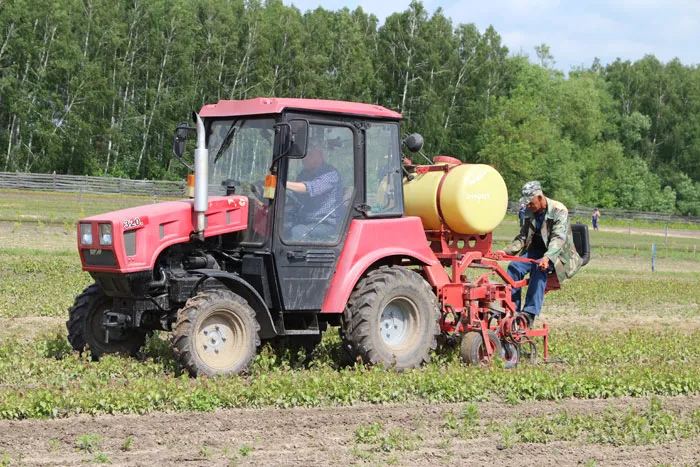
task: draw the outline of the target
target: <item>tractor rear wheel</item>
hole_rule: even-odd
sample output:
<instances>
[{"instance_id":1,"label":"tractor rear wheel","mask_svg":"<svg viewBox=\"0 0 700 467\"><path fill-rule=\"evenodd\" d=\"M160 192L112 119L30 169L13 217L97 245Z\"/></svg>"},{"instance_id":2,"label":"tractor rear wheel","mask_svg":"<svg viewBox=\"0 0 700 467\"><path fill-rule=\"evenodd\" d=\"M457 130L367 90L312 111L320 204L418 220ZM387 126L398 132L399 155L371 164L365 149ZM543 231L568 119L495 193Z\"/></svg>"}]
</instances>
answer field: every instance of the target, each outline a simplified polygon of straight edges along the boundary
<instances>
[{"instance_id":1,"label":"tractor rear wheel","mask_svg":"<svg viewBox=\"0 0 700 467\"><path fill-rule=\"evenodd\" d=\"M134 329L123 331L111 330L107 344L105 330L102 326L102 320L105 312L110 311L112 304L112 298L105 295L101 288L96 284L92 284L76 297L74 304L69 309L69 318L66 324L68 332L68 339L74 350L83 351L87 348L91 351L92 358L96 360L104 354L122 354L135 356L145 342L146 332Z\"/></svg>"},{"instance_id":2,"label":"tractor rear wheel","mask_svg":"<svg viewBox=\"0 0 700 467\"><path fill-rule=\"evenodd\" d=\"M439 333L437 300L429 284L417 273L404 267L384 266L369 273L359 281L351 295L343 314L341 331L344 347L350 354L353 359L361 358L367 364L381 363L398 371L418 367L430 360L430 351L436 348Z\"/></svg>"},{"instance_id":3,"label":"tractor rear wheel","mask_svg":"<svg viewBox=\"0 0 700 467\"><path fill-rule=\"evenodd\" d=\"M475 331L466 333L462 338L460 349L460 356L465 363L470 365L487 364L490 360L484 344L484 340L481 332ZM493 350L493 356L501 357L503 352L500 340L494 331L488 329L487 334Z\"/></svg>"},{"instance_id":4,"label":"tractor rear wheel","mask_svg":"<svg viewBox=\"0 0 700 467\"><path fill-rule=\"evenodd\" d=\"M188 300L184 307L179 310L177 321L173 329L171 343L177 362L193 376L208 375L234 375L246 371L256 354L257 348L260 344L259 332L260 328L255 312L242 297L228 290L218 289L209 289Z\"/></svg>"}]
</instances>

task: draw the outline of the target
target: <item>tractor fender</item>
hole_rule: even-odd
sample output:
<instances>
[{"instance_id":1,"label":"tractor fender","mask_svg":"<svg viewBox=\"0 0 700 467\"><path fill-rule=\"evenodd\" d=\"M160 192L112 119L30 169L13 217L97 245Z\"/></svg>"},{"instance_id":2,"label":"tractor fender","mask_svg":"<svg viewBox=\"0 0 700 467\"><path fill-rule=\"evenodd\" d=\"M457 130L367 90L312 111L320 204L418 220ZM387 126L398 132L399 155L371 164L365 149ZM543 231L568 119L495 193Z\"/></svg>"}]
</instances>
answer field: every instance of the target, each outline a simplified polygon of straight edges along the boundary
<instances>
[{"instance_id":1,"label":"tractor fender","mask_svg":"<svg viewBox=\"0 0 700 467\"><path fill-rule=\"evenodd\" d=\"M195 293L204 281L209 278L216 279L233 292L245 299L248 303L256 312L256 318L260 326L260 330L259 335L261 339L268 339L276 337L278 333L276 329L269 310L260 294L246 281L234 274L225 271L210 269L196 269L189 272L202 275L200 281L195 285L193 293Z\"/></svg>"},{"instance_id":2,"label":"tractor fender","mask_svg":"<svg viewBox=\"0 0 700 467\"><path fill-rule=\"evenodd\" d=\"M440 263L428 244L420 217L403 217L393 219L353 220L335 271L322 305L321 313L342 313L354 287L367 270L378 262L388 258L410 258L428 268L441 269Z\"/></svg>"}]
</instances>

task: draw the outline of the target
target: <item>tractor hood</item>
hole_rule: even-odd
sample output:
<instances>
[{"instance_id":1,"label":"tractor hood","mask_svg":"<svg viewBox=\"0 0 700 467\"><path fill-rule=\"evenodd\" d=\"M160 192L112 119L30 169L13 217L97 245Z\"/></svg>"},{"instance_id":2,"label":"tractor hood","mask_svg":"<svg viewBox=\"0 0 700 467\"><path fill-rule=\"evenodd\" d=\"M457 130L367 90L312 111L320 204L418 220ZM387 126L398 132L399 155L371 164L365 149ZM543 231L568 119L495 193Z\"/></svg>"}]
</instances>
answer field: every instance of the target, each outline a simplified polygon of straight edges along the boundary
<instances>
[{"instance_id":1,"label":"tractor hood","mask_svg":"<svg viewBox=\"0 0 700 467\"><path fill-rule=\"evenodd\" d=\"M190 242L190 234L195 230L196 220L193 200L182 200L141 206L88 217L80 220L77 227L78 243L83 269L87 271L128 273L153 269L156 260L163 249L175 244ZM249 199L244 196L209 197L205 216L206 221L205 238L247 229Z\"/></svg>"}]
</instances>

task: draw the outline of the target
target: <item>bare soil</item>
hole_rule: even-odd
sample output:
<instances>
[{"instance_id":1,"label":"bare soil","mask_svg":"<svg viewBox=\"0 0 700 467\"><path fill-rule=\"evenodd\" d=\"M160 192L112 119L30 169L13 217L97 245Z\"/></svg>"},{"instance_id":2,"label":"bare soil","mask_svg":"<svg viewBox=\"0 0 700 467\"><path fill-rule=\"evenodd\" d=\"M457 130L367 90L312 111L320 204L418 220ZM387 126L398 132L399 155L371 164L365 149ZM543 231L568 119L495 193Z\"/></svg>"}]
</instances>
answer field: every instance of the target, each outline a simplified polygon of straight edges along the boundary
<instances>
[{"instance_id":1,"label":"bare soil","mask_svg":"<svg viewBox=\"0 0 700 467\"><path fill-rule=\"evenodd\" d=\"M697 465L700 460L700 439L677 441L659 445L617 447L576 442L555 442L548 444L517 444L505 447L501 433L483 428L490 423L509 423L518 417L552 414L565 410L571 413L598 413L610 406L648 408L649 399L624 398L612 400L574 400L528 403L515 406L495 402L478 404L481 427L472 439L463 439L445 427L448 412L459 416L465 404L403 405L369 405L335 408L319 408L222 410L211 413L160 413L145 415L78 417L58 420L0 421L0 452L23 465L82 465L101 453L114 465L159 466L184 465L296 466L301 465L332 466L393 463L404 466L450 465L487 465L560 466L592 464L609 466L678 465ZM354 432L359 425L365 427L373 423L381 423L383 432L399 429L418 440L414 450L373 451L370 446L356 443ZM684 414L700 406L700 396L663 398L665 409ZM101 436L99 450L89 453L76 447L76 438L91 434ZM122 449L129 436L133 440L128 450Z\"/></svg>"}]
</instances>

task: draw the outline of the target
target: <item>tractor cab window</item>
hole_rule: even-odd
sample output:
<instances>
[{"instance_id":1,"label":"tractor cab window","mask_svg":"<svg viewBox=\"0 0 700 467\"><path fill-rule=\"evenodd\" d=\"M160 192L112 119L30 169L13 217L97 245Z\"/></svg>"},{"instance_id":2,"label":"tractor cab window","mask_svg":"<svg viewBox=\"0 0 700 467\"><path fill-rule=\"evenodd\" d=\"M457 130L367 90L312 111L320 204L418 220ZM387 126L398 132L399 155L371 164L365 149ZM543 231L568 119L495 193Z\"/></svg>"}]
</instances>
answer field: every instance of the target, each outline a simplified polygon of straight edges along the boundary
<instances>
[{"instance_id":1,"label":"tractor cab window","mask_svg":"<svg viewBox=\"0 0 700 467\"><path fill-rule=\"evenodd\" d=\"M339 240L343 225L348 215L355 184L354 177L354 133L349 127L311 124L309 128L309 135L305 157L301 159L289 159L285 195L284 225L282 235L282 241L296 243L335 243Z\"/></svg>"},{"instance_id":2,"label":"tractor cab window","mask_svg":"<svg viewBox=\"0 0 700 467\"><path fill-rule=\"evenodd\" d=\"M394 123L372 123L365 133L366 157L365 166L366 188L366 202L370 207L367 216L389 217L403 215L403 209L401 162L401 158L398 144L399 140L399 126Z\"/></svg>"},{"instance_id":3,"label":"tractor cab window","mask_svg":"<svg viewBox=\"0 0 700 467\"><path fill-rule=\"evenodd\" d=\"M262 197L265 177L269 171L273 155L274 131L275 120L271 119L226 119L213 121L209 127L207 146L209 150L209 168L208 189L209 195L226 195L226 189L221 183L227 180L229 185L235 186L235 194L247 196L250 201L249 227L240 241L258 243L266 237L268 201ZM224 150L220 152L222 145L228 139L228 146L224 145Z\"/></svg>"}]
</instances>

